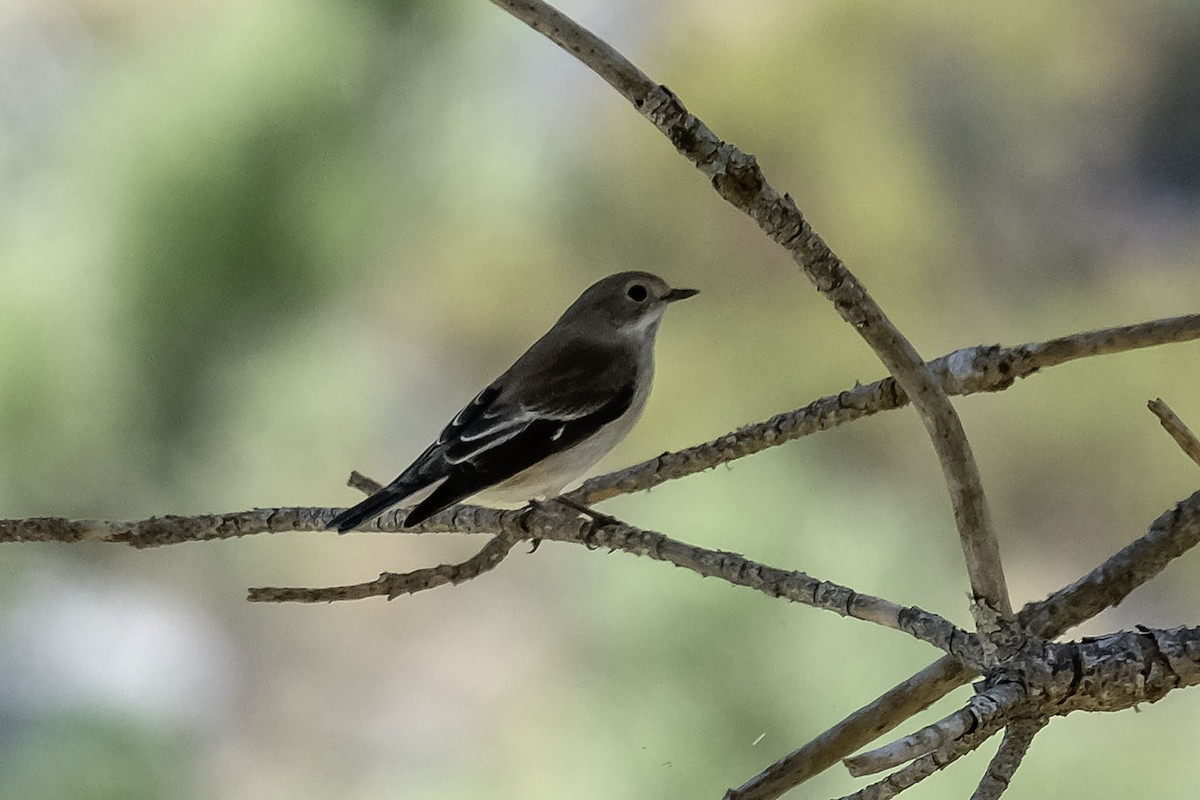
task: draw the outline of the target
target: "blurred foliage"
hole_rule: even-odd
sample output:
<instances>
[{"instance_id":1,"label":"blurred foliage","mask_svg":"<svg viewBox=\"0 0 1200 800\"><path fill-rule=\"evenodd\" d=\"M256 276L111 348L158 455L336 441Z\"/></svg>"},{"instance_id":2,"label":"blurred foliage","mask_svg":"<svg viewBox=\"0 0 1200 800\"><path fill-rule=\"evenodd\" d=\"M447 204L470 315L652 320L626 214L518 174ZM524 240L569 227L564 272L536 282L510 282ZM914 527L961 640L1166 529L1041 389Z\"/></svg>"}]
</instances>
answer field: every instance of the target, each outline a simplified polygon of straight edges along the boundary
<instances>
[{"instance_id":1,"label":"blurred foliage","mask_svg":"<svg viewBox=\"0 0 1200 800\"><path fill-rule=\"evenodd\" d=\"M485 2L7 0L0 24L0 514L131 518L257 506L346 504L351 467L387 479L421 449L446 416L536 338L583 286L607 272L640 266L705 292L663 328L656 393L636 434L604 463L614 467L707 438L883 374L875 359L752 223L729 208L639 115L582 66ZM715 797L926 663L935 654L905 637L778 603L650 562L547 545L468 585L401 600L317 608L256 608L241 601L245 585L347 583L468 554L473 540L295 536L138 552L96 547L9 547L0 575L0 797L453 798ZM755 154L927 357L976 343L1031 341L1085 329L1195 311L1200 289L1200 6L1176 0L1137 4L1064 0L997 5L697 0L669 6L575 1L562 7L615 44L730 141ZM1018 604L1074 579L1195 488L1194 474L1142 405L1156 395L1200 426L1195 346L1184 345L1059 367L1000 394L958 402L982 465ZM966 582L938 467L915 417L901 412L840 429L610 505L644 526L930 608L966 624ZM1008 796L1192 797L1185 775L1199 756L1196 699L1185 691L1137 714L1057 720L1039 738ZM1197 622L1193 556L1081 631ZM983 752L905 796L965 798L988 757ZM859 784L831 770L804 796L843 794Z\"/></svg>"},{"instance_id":2,"label":"blurred foliage","mask_svg":"<svg viewBox=\"0 0 1200 800\"><path fill-rule=\"evenodd\" d=\"M185 762L186 749L145 725L135 721L103 718L84 713L42 716L27 728L21 726L0 740L0 798L7 800L154 800L165 797L185 798L200 795L189 787L191 776L179 769Z\"/></svg>"}]
</instances>

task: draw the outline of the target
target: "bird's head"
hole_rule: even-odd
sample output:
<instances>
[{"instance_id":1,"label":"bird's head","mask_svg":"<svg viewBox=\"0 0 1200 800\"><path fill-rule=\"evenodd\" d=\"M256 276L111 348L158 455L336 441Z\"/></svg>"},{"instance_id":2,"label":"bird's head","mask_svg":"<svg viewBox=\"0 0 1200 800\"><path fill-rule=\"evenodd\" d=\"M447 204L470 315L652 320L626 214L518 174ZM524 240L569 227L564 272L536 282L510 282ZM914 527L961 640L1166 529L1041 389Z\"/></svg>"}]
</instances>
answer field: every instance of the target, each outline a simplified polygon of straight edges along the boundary
<instances>
[{"instance_id":1,"label":"bird's head","mask_svg":"<svg viewBox=\"0 0 1200 800\"><path fill-rule=\"evenodd\" d=\"M628 271L607 276L589 287L572 305L563 316L561 323L599 325L609 330L628 335L643 335L657 327L667 307L672 303L697 295L699 290L673 288L658 275L641 271Z\"/></svg>"}]
</instances>

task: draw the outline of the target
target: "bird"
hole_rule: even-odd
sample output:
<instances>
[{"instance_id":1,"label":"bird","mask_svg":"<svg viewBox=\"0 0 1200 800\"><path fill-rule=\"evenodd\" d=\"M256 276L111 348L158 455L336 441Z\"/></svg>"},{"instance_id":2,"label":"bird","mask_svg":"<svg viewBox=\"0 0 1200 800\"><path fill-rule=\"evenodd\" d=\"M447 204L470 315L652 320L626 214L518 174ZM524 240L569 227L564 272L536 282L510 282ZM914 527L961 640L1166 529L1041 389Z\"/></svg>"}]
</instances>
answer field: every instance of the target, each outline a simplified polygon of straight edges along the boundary
<instances>
[{"instance_id":1,"label":"bird","mask_svg":"<svg viewBox=\"0 0 1200 800\"><path fill-rule=\"evenodd\" d=\"M673 303L698 295L698 289L673 288L660 276L644 271L624 271L602 278L584 291L541 338L452 418L436 439L394 481L356 505L337 514L327 526L344 534L405 501L411 506L401 526L413 527L448 507L472 497L486 504L525 503L558 496L566 485L583 474L627 435L644 410L653 382L655 340L666 309Z\"/></svg>"}]
</instances>

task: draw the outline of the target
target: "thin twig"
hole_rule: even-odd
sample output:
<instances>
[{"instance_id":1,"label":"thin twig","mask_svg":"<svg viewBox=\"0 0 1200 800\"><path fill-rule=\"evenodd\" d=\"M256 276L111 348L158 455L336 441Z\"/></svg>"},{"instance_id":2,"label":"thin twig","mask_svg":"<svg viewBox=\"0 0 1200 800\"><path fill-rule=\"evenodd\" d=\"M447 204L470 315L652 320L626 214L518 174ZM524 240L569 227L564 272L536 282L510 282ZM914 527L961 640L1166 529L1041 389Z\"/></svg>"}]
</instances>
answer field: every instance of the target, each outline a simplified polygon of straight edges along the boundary
<instances>
[{"instance_id":1,"label":"thin twig","mask_svg":"<svg viewBox=\"0 0 1200 800\"><path fill-rule=\"evenodd\" d=\"M1200 441L1188 427L1161 398L1148 401L1148 409L1158 417L1162 426L1172 437L1180 447L1196 464L1200 466Z\"/></svg>"},{"instance_id":2,"label":"thin twig","mask_svg":"<svg viewBox=\"0 0 1200 800\"><path fill-rule=\"evenodd\" d=\"M800 748L774 763L738 788L728 790L722 800L773 800L812 777L822 772L862 746L888 732L978 674L950 656L945 656L849 716Z\"/></svg>"},{"instance_id":3,"label":"thin twig","mask_svg":"<svg viewBox=\"0 0 1200 800\"><path fill-rule=\"evenodd\" d=\"M978 748L1000 729L999 723L977 729L950 743L947 748L921 757L879 781L839 800L888 800Z\"/></svg>"},{"instance_id":4,"label":"thin twig","mask_svg":"<svg viewBox=\"0 0 1200 800\"><path fill-rule=\"evenodd\" d=\"M347 482L347 485L369 496L373 495L382 490L384 486L371 478L364 475L355 470L351 472Z\"/></svg>"},{"instance_id":5,"label":"thin twig","mask_svg":"<svg viewBox=\"0 0 1200 800\"><path fill-rule=\"evenodd\" d=\"M1177 317L1131 325L1114 327L1051 340L1035 345L1027 345L1028 358L1041 367L1048 367L1085 357L1112 354L1166 343L1192 341L1197 338L1196 326L1200 315L1185 315Z\"/></svg>"},{"instance_id":6,"label":"thin twig","mask_svg":"<svg viewBox=\"0 0 1200 800\"><path fill-rule=\"evenodd\" d=\"M1014 682L1002 682L974 694L963 707L914 733L879 748L844 760L849 773L856 777L882 772L936 751L946 750L970 731L991 726L998 720L1003 720L1025 697L1024 687Z\"/></svg>"},{"instance_id":7,"label":"thin twig","mask_svg":"<svg viewBox=\"0 0 1200 800\"><path fill-rule=\"evenodd\" d=\"M892 769L916 758L944 747L969 732L976 725L976 718L968 708L962 708L937 722L878 749L844 760L845 765L852 776L861 777Z\"/></svg>"},{"instance_id":8,"label":"thin twig","mask_svg":"<svg viewBox=\"0 0 1200 800\"><path fill-rule=\"evenodd\" d=\"M957 413L911 343L901 334L854 275L807 222L789 195L781 195L769 184L754 158L719 138L666 87L657 84L603 40L541 0L491 0L495 4L538 31L606 80L673 143L678 151L706 175L716 191L731 204L751 217L769 237L786 249L820 293L830 301L841 316L862 336L910 398L929 434L946 479L974 598L1004 618L1012 615L997 539L974 456Z\"/></svg>"},{"instance_id":9,"label":"thin twig","mask_svg":"<svg viewBox=\"0 0 1200 800\"><path fill-rule=\"evenodd\" d=\"M294 588L274 587L250 588L247 599L251 602L287 602L320 603L360 599L384 595L389 601L403 594L413 594L447 584L456 585L476 577L494 568L504 559L519 540L501 535L492 538L472 557L462 562L420 569L405 573L383 573L374 581L352 585L322 588Z\"/></svg>"},{"instance_id":10,"label":"thin twig","mask_svg":"<svg viewBox=\"0 0 1200 800\"><path fill-rule=\"evenodd\" d=\"M989 764L985 773L970 800L998 800L1010 784L1013 776L1023 760L1033 739L1046 726L1046 721L1039 719L1012 720L1007 726L1001 745Z\"/></svg>"},{"instance_id":11,"label":"thin twig","mask_svg":"<svg viewBox=\"0 0 1200 800\"><path fill-rule=\"evenodd\" d=\"M1034 635L1046 638L1055 638L1076 625L1123 601L1132 591L1158 574L1172 561L1200 544L1200 492L1196 492L1154 520L1145 534L1122 549L1077 581L1053 593L1043 600L1026 606L1018 615L1019 624Z\"/></svg>"}]
</instances>

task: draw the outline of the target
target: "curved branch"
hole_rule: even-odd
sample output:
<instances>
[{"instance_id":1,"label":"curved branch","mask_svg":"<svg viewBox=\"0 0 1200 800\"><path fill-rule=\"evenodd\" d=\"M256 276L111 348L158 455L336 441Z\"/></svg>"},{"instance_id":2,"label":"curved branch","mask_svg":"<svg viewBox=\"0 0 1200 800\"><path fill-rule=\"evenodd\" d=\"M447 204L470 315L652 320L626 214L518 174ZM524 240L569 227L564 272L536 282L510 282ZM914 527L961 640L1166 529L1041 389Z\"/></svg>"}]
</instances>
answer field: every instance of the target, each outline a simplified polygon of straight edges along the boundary
<instances>
[{"instance_id":1,"label":"curved branch","mask_svg":"<svg viewBox=\"0 0 1200 800\"><path fill-rule=\"evenodd\" d=\"M249 589L247 599L251 602L291 602L320 603L361 599L383 595L390 601L403 594L412 594L447 584L456 585L476 577L496 567L504 559L519 540L508 536L498 535L488 541L478 553L463 562L416 570L406 573L381 573L377 580L353 585L313 589L309 588L266 587Z\"/></svg>"}]
</instances>

